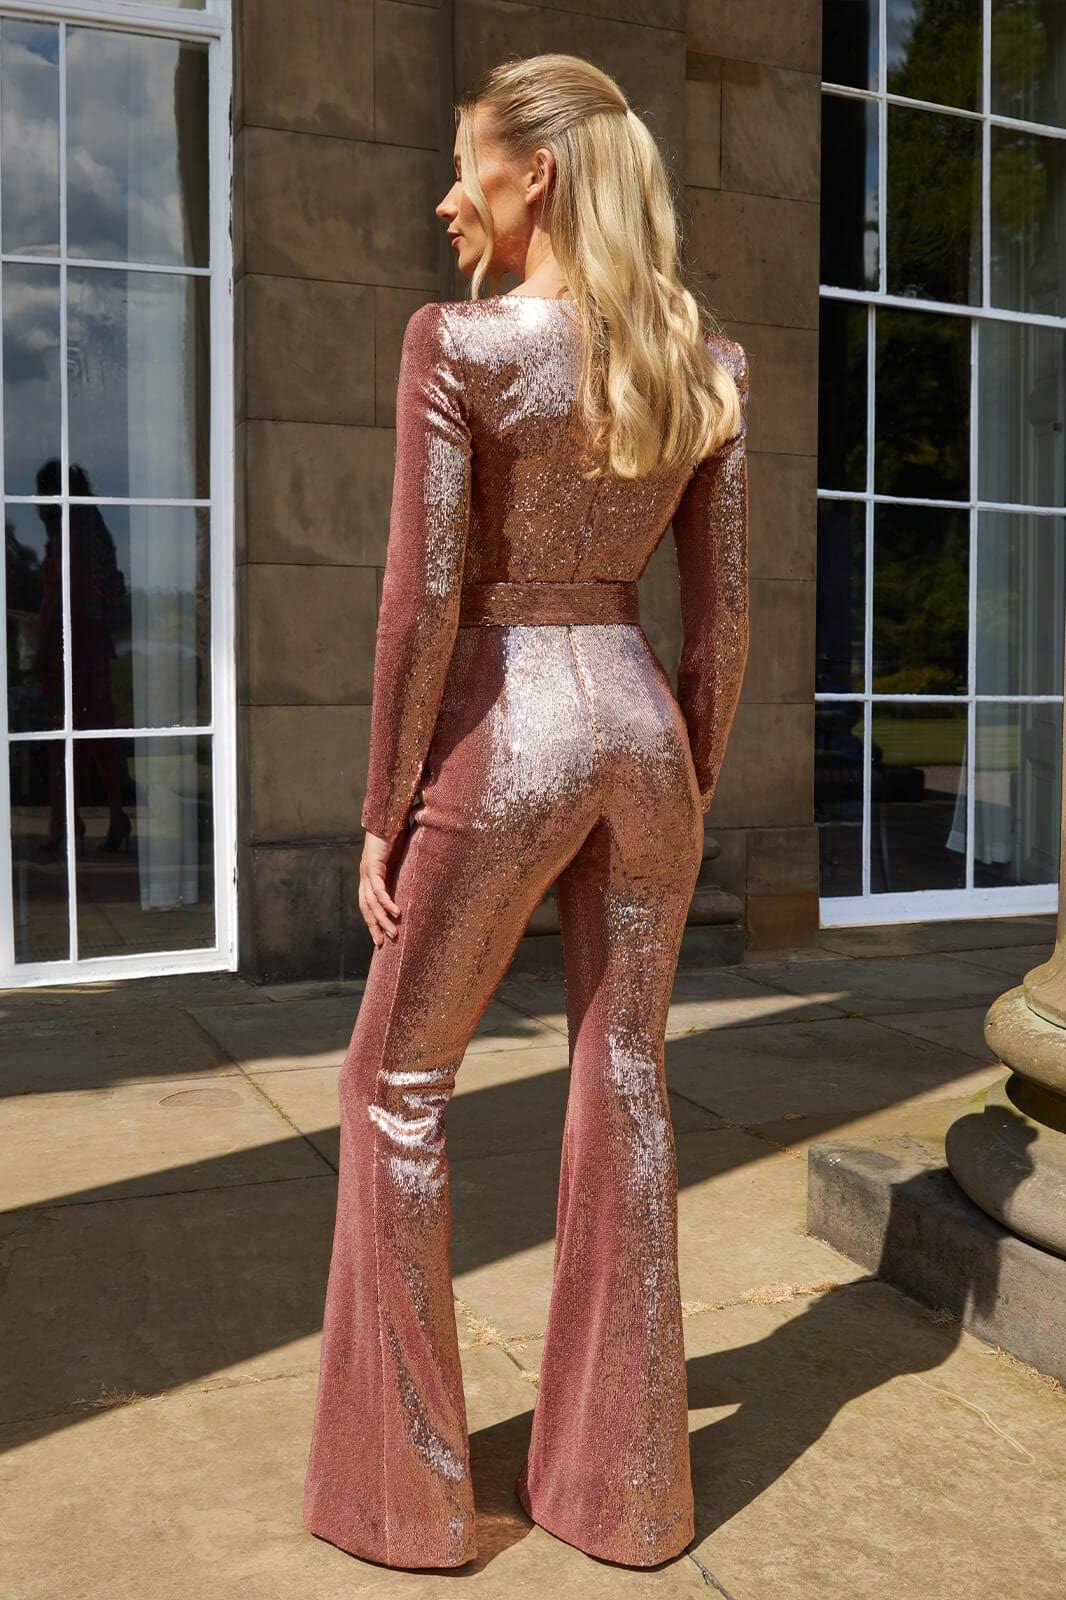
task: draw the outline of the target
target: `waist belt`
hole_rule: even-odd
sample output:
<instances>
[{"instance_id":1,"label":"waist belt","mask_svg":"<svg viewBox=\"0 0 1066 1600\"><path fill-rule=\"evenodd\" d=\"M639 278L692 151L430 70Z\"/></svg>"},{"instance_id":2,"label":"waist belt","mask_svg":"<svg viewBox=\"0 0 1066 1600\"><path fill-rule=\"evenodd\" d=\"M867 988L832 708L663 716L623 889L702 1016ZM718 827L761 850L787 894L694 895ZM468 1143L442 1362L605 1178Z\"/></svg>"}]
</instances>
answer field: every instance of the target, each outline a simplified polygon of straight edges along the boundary
<instances>
[{"instance_id":1,"label":"waist belt","mask_svg":"<svg viewBox=\"0 0 1066 1600\"><path fill-rule=\"evenodd\" d=\"M503 581L465 584L461 589L459 625L552 624L579 623L639 623L638 585L634 580L570 581Z\"/></svg>"}]
</instances>

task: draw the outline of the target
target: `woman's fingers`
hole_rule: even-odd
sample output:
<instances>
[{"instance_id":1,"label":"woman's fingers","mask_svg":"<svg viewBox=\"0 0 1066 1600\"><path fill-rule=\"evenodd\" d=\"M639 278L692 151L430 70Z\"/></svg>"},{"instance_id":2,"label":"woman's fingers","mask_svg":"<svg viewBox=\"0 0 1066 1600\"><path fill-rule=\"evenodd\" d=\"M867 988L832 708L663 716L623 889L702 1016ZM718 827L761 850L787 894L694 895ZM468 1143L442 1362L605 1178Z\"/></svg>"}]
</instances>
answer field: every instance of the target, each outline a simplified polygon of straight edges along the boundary
<instances>
[{"instance_id":1,"label":"woman's fingers","mask_svg":"<svg viewBox=\"0 0 1066 1600\"><path fill-rule=\"evenodd\" d=\"M360 882L359 899L361 909L374 942L380 948L385 936L395 939L398 935L393 921L400 916L400 908L386 888L386 868L393 847L389 842L366 832L360 866Z\"/></svg>"},{"instance_id":2,"label":"woman's fingers","mask_svg":"<svg viewBox=\"0 0 1066 1600\"><path fill-rule=\"evenodd\" d=\"M379 926L384 933L391 938L397 938L397 933L393 920L386 908L385 901L390 901L380 878L376 878L370 873L367 880L367 895Z\"/></svg>"},{"instance_id":3,"label":"woman's fingers","mask_svg":"<svg viewBox=\"0 0 1066 1600\"><path fill-rule=\"evenodd\" d=\"M401 909L386 891L384 873L378 869L376 877L374 877L374 869L370 868L371 873L379 900L393 915L398 917Z\"/></svg>"}]
</instances>

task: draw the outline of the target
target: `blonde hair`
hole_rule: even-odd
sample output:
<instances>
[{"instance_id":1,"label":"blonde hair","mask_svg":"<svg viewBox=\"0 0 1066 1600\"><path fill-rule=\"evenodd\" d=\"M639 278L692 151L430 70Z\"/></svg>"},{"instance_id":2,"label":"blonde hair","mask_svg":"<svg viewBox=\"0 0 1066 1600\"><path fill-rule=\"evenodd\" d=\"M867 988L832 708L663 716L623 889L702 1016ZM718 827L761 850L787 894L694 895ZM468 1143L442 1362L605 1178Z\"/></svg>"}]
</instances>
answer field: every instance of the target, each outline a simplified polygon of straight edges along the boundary
<instances>
[{"instance_id":1,"label":"blonde hair","mask_svg":"<svg viewBox=\"0 0 1066 1600\"><path fill-rule=\"evenodd\" d=\"M578 402L593 451L622 479L693 465L741 429L741 405L734 376L708 349L700 304L678 278L680 226L666 169L654 138L612 78L585 59L568 54L548 53L498 64L455 103L463 183L485 231L486 245L471 280L471 298L477 299L493 254L492 216L477 174L477 140L483 132L517 161L543 146L555 155L555 176L541 218L585 333Z\"/></svg>"}]
</instances>

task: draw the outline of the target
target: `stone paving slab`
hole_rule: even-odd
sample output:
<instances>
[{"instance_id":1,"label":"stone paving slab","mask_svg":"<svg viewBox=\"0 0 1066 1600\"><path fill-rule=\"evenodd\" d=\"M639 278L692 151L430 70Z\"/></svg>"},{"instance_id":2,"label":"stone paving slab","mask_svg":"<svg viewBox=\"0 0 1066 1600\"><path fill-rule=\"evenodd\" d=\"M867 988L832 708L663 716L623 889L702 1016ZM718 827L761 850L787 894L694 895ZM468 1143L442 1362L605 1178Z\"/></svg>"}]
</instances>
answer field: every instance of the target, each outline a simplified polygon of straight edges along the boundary
<instances>
[{"instance_id":1,"label":"stone paving slab","mask_svg":"<svg viewBox=\"0 0 1066 1600\"><path fill-rule=\"evenodd\" d=\"M178 1008L133 1008L126 1014L111 1006L108 1016L92 1013L75 1020L62 1013L11 1024L0 1022L3 1040L3 1063L0 1069L0 1093L11 1095L42 1093L51 1095L68 1090L105 1092L118 1085L187 1079L223 1077L235 1071L232 1061L198 1022Z\"/></svg>"},{"instance_id":2,"label":"stone paving slab","mask_svg":"<svg viewBox=\"0 0 1066 1600\"><path fill-rule=\"evenodd\" d=\"M192 1085L186 1080L128 1084L116 1089L16 1096L0 1103L0 1134L5 1154L0 1180L0 1205L10 1208L51 1203L119 1198L319 1175L330 1170L312 1146L279 1117L260 1090L240 1075Z\"/></svg>"},{"instance_id":3,"label":"stone paving slab","mask_svg":"<svg viewBox=\"0 0 1066 1600\"><path fill-rule=\"evenodd\" d=\"M899 1011L912 1012L928 1005L991 1003L1004 988L1002 975L942 955L881 957L873 956L858 960L812 953L802 958L795 957L776 962L763 962L749 969L761 983L813 1003L823 1003L848 1014L872 1016Z\"/></svg>"},{"instance_id":4,"label":"stone paving slab","mask_svg":"<svg viewBox=\"0 0 1066 1600\"><path fill-rule=\"evenodd\" d=\"M951 1093L956 1083L975 1069L972 1058L864 1017L839 1017L833 1020L720 1030L711 1036L670 1041L666 1056L667 1080L676 1092L747 1126L814 1116L827 1128L927 1092Z\"/></svg>"},{"instance_id":5,"label":"stone paving slab","mask_svg":"<svg viewBox=\"0 0 1066 1600\"><path fill-rule=\"evenodd\" d=\"M263 993L250 981L232 972L221 971L76 984L49 985L22 989L0 989L0 1026L6 1040L11 1029L33 1025L55 1017L64 1026L86 1016L98 1022L130 1016L143 1009L168 1014L191 1005L264 1003Z\"/></svg>"},{"instance_id":6,"label":"stone paving slab","mask_svg":"<svg viewBox=\"0 0 1066 1600\"><path fill-rule=\"evenodd\" d=\"M948 952L949 958L1002 973L1005 980L1004 987L1010 987L1020 983L1028 971L1049 959L1053 949L1053 939L1045 943L1008 947L1000 949L971 949L960 952Z\"/></svg>"},{"instance_id":7,"label":"stone paving slab","mask_svg":"<svg viewBox=\"0 0 1066 1600\"><path fill-rule=\"evenodd\" d=\"M887 1285L863 1278L824 1293L791 1296L770 1304L740 1303L685 1318L696 1522L694 1555L732 1600L845 1600L892 1595L893 1600L957 1600L960 1595L1028 1600L1061 1600L1060 1578L1066 1539L1059 1497L1066 1460L1066 1397L952 1324L945 1324ZM535 1376L543 1347L538 1339L514 1350L513 1358Z\"/></svg>"},{"instance_id":8,"label":"stone paving slab","mask_svg":"<svg viewBox=\"0 0 1066 1600\"><path fill-rule=\"evenodd\" d=\"M835 1006L799 999L779 988L760 982L754 972L738 967L706 973L677 972L666 1028L667 1038L729 1026L760 1026L773 1021L826 1018L840 1014ZM526 1015L537 1018L542 1024L565 1034L567 1029L564 980L560 978L504 978L497 991L497 997Z\"/></svg>"},{"instance_id":9,"label":"stone paving slab","mask_svg":"<svg viewBox=\"0 0 1066 1600\"><path fill-rule=\"evenodd\" d=\"M811 1144L829 1138L834 1140L862 1139L879 1134L906 1133L919 1137L942 1140L947 1128L956 1117L979 1109L986 1090L1004 1076L1005 1069L997 1063L966 1075L953 1084L950 1093L932 1092L893 1104L849 1121L835 1122L814 1115L793 1120L759 1124L760 1135L778 1142L793 1155L805 1157Z\"/></svg>"},{"instance_id":10,"label":"stone paving slab","mask_svg":"<svg viewBox=\"0 0 1066 1600\"><path fill-rule=\"evenodd\" d=\"M818 945L824 950L854 957L877 955L905 955L936 952L1002 949L1012 946L1045 943L1048 954L1055 941L1056 917L1054 913L1014 917L995 917L917 922L819 930Z\"/></svg>"},{"instance_id":11,"label":"stone paving slab","mask_svg":"<svg viewBox=\"0 0 1066 1600\"><path fill-rule=\"evenodd\" d=\"M943 1009L924 1009L911 1015L896 1013L878 1018L879 1024L901 1036L908 1036L926 1041L980 1062L991 1062L994 1058L984 1039L984 1023L989 1008L986 1004Z\"/></svg>"},{"instance_id":12,"label":"stone paving slab","mask_svg":"<svg viewBox=\"0 0 1066 1600\"><path fill-rule=\"evenodd\" d=\"M216 1379L263 1379L316 1367L336 1203L336 1179L330 1175L91 1203L36 1207L5 1219L7 1262L4 1296L10 1314L5 1326L5 1360L0 1365L0 1422L37 1419L46 1433L56 1413L79 1410L90 1416L110 1396L156 1396Z\"/></svg>"}]
</instances>

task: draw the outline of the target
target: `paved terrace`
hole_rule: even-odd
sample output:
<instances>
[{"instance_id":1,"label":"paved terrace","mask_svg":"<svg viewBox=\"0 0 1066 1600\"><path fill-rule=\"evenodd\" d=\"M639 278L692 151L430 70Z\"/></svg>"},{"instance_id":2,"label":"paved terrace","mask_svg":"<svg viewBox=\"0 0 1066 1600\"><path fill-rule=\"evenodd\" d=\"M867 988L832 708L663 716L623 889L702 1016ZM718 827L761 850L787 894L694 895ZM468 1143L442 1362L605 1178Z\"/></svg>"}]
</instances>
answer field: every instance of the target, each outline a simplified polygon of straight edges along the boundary
<instances>
[{"instance_id":1,"label":"paved terrace","mask_svg":"<svg viewBox=\"0 0 1066 1600\"><path fill-rule=\"evenodd\" d=\"M644 1573L589 1558L529 1523L511 1491L527 1438L549 1292L567 1054L561 985L522 947L465 1059L450 1117L455 1279L480 1519L480 1561L455 1572L404 1573L356 1560L306 1533L299 1518L335 1199L337 1073L359 1001L360 984L256 987L229 974L0 994L3 1051L4 1337L0 1562L5 1600L288 1600L440 1595L729 1596L736 1600L1061 1600L1065 1561L1066 1399L1058 1386L875 1279L805 1232L806 1145L827 1133L939 1130L999 1074L981 1039L986 1006L1050 950L1051 917L824 934L819 949L701 970L698 949L682 958L671 1016L667 1059L681 1174L681 1252L698 1524L692 1551Z\"/></svg>"}]
</instances>

